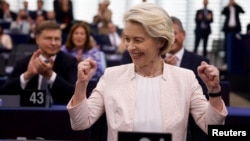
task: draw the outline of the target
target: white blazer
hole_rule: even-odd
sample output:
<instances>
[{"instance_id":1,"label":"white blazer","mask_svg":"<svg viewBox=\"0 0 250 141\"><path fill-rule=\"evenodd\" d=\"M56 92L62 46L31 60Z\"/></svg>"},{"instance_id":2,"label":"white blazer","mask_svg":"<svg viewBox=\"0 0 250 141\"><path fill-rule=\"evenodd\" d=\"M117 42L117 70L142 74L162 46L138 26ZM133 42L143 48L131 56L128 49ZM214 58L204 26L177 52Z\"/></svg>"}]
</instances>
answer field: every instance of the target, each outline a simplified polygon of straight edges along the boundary
<instances>
[{"instance_id":1,"label":"white blazer","mask_svg":"<svg viewBox=\"0 0 250 141\"><path fill-rule=\"evenodd\" d=\"M93 91L90 97L74 107L71 106L71 99L68 104L67 107L71 120L71 125L74 130L82 130L88 128L106 111L108 126L108 141L117 141L118 131L133 131L133 121L135 113L136 89L136 85L134 64L128 64L126 65L116 66L107 68L103 76L101 77L97 86ZM170 65L164 63L164 69L161 81L161 106L163 128L164 132L172 133L173 137L173 141L185 141L186 139L189 111L192 114L197 124L207 133L207 125L214 124L224 124L225 118L227 114L227 110L225 105L221 113L212 107L203 95L202 90L195 77L195 74L190 70Z\"/></svg>"}]
</instances>

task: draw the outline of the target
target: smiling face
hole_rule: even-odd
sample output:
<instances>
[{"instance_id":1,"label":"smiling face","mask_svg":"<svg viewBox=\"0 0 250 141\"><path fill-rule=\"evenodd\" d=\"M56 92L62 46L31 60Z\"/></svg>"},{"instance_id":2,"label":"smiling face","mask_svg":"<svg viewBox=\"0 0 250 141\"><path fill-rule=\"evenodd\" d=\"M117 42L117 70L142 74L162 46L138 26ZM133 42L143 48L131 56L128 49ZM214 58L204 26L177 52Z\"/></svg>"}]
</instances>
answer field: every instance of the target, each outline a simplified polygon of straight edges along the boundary
<instances>
[{"instance_id":1,"label":"smiling face","mask_svg":"<svg viewBox=\"0 0 250 141\"><path fill-rule=\"evenodd\" d=\"M140 23L130 21L126 23L124 31L124 44L126 48L129 52L134 64L139 67L145 67L150 66L155 63L158 62L159 62L160 57L159 54L160 49L163 45L163 43L158 39L150 37L144 28Z\"/></svg>"},{"instance_id":2,"label":"smiling face","mask_svg":"<svg viewBox=\"0 0 250 141\"><path fill-rule=\"evenodd\" d=\"M182 49L185 38L185 31L182 31L179 26L178 24L174 23L173 28L174 26L174 31L175 37L174 44L171 49L170 52L170 53L174 54L180 50L181 49Z\"/></svg>"},{"instance_id":3,"label":"smiling face","mask_svg":"<svg viewBox=\"0 0 250 141\"><path fill-rule=\"evenodd\" d=\"M49 30L44 30L37 36L36 37L36 42L38 46L42 51L43 56L47 58L51 57L51 56L55 55L60 51L61 47L61 30L57 29L59 30L51 29L47 29Z\"/></svg>"},{"instance_id":4,"label":"smiling face","mask_svg":"<svg viewBox=\"0 0 250 141\"><path fill-rule=\"evenodd\" d=\"M80 48L82 48L84 45L86 41L86 32L84 28L80 26L78 27L77 27L73 33L72 39L73 41L73 45L74 43L75 47Z\"/></svg>"}]
</instances>

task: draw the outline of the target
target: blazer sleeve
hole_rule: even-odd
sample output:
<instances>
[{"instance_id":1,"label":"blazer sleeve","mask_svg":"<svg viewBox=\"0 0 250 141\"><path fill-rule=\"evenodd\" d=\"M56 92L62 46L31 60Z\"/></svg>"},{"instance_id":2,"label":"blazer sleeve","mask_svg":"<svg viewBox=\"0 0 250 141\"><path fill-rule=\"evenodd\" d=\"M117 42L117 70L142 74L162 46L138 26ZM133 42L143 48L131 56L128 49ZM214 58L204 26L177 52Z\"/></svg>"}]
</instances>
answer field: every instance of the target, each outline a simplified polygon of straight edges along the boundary
<instances>
[{"instance_id":1,"label":"blazer sleeve","mask_svg":"<svg viewBox=\"0 0 250 141\"><path fill-rule=\"evenodd\" d=\"M51 93L54 101L54 104L67 104L74 92L75 84L77 77L77 62L76 58L69 55L67 55L61 52L61 53L58 54L58 57L56 61L55 60L54 71L55 71L57 75L55 80L50 90Z\"/></svg>"}]
</instances>

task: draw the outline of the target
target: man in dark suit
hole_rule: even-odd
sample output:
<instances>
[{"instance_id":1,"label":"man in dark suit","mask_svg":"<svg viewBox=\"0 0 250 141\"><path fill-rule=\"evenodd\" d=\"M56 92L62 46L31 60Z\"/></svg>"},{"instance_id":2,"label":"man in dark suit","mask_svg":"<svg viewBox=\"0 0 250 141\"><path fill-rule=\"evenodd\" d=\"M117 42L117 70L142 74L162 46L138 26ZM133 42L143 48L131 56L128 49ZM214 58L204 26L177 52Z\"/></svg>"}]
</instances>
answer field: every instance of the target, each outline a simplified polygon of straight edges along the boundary
<instances>
[{"instance_id":1,"label":"man in dark suit","mask_svg":"<svg viewBox=\"0 0 250 141\"><path fill-rule=\"evenodd\" d=\"M205 94L207 93L207 89L205 85L199 77L198 75L197 68L201 63L203 61L209 63L209 61L206 57L202 56L200 56L192 52L190 52L185 49L184 48L183 44L185 39L185 31L180 20L179 19L175 17L171 17L173 23L175 36L175 41L173 46L170 51L166 55L164 59L166 63L174 65L192 70L195 74L203 90L203 92L207 98L209 97ZM187 141L206 141L208 140L208 136L197 126L194 120L190 114L189 123L189 125L187 137Z\"/></svg>"},{"instance_id":2,"label":"man in dark suit","mask_svg":"<svg viewBox=\"0 0 250 141\"><path fill-rule=\"evenodd\" d=\"M2 9L0 9L0 19L4 22L8 22L15 21L17 17L17 14L14 12L10 10L10 6L8 2L4 1L2 3Z\"/></svg>"},{"instance_id":3,"label":"man in dark suit","mask_svg":"<svg viewBox=\"0 0 250 141\"><path fill-rule=\"evenodd\" d=\"M203 56L207 57L207 45L209 34L211 33L211 29L210 25L213 21L213 14L211 10L207 9L208 1L209 0L203 0L203 2L204 8L197 10L195 18L196 27L195 30L195 40L194 53L197 53L197 51L199 44L200 40L203 39Z\"/></svg>"},{"instance_id":4,"label":"man in dark suit","mask_svg":"<svg viewBox=\"0 0 250 141\"><path fill-rule=\"evenodd\" d=\"M224 50L225 52L224 63L227 63L227 45L226 45L229 33L230 34L235 34L240 33L241 29L241 24L239 15L242 13L246 13L245 12L242 7L233 0L229 0L229 1L228 5L224 7L222 11L222 15L225 15L225 19L223 27L223 31L225 36L224 39Z\"/></svg>"},{"instance_id":5,"label":"man in dark suit","mask_svg":"<svg viewBox=\"0 0 250 141\"><path fill-rule=\"evenodd\" d=\"M42 15L46 20L47 18L47 13L44 9L43 11L43 4L44 4L43 0L37 0L37 9L33 11L30 11L30 16L34 22L36 20L38 16Z\"/></svg>"},{"instance_id":6,"label":"man in dark suit","mask_svg":"<svg viewBox=\"0 0 250 141\"><path fill-rule=\"evenodd\" d=\"M43 79L47 80L47 85L44 89L47 89L52 98L55 105L60 104L67 104L71 97L74 92L74 89L77 76L77 62L76 58L71 56L67 55L60 51L61 47L61 38L62 32L59 25L57 23L50 21L45 21L37 27L35 35L37 44L39 49L29 56L17 61L12 72L9 77L1 88L1 90L5 91L14 90L20 92L24 90L35 89L43 89L42 85Z\"/></svg>"},{"instance_id":7,"label":"man in dark suit","mask_svg":"<svg viewBox=\"0 0 250 141\"><path fill-rule=\"evenodd\" d=\"M105 52L105 53L112 54L116 53L117 50L121 43L121 33L118 32L118 28L114 23L110 22L109 21L107 25L108 29L108 33L106 34L102 34L101 37L102 38L101 41L101 50Z\"/></svg>"}]
</instances>

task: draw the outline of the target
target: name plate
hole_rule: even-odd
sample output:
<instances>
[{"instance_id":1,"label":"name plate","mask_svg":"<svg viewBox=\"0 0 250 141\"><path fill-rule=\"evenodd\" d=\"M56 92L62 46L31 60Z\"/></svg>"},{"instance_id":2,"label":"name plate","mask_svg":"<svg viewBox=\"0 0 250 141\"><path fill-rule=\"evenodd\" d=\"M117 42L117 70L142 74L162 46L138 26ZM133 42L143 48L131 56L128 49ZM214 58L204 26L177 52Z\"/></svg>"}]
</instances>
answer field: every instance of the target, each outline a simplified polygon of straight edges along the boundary
<instances>
[{"instance_id":1,"label":"name plate","mask_svg":"<svg viewBox=\"0 0 250 141\"><path fill-rule=\"evenodd\" d=\"M23 107L46 107L46 91L44 90L23 90L20 96L20 106Z\"/></svg>"}]
</instances>

